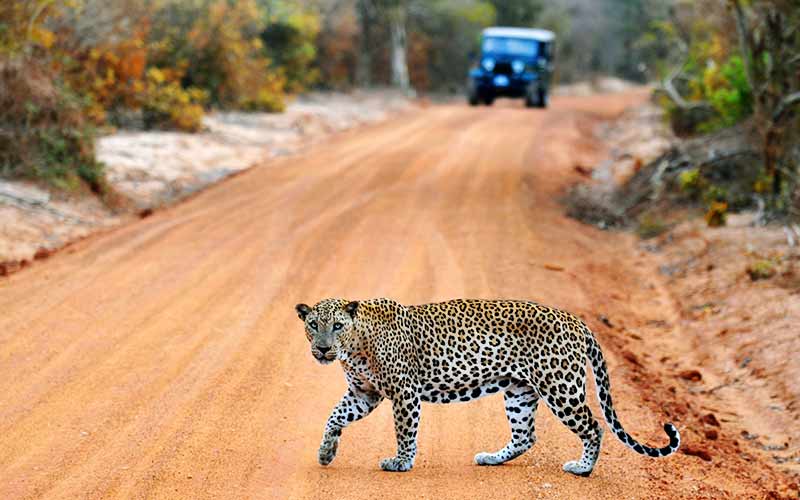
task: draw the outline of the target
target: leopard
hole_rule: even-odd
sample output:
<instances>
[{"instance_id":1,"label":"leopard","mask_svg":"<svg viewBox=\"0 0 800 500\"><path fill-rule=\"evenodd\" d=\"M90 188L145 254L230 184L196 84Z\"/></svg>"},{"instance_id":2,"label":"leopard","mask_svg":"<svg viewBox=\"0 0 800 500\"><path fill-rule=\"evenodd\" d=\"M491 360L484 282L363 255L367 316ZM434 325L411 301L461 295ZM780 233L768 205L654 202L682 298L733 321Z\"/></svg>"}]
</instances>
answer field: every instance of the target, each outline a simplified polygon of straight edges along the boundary
<instances>
[{"instance_id":1,"label":"leopard","mask_svg":"<svg viewBox=\"0 0 800 500\"><path fill-rule=\"evenodd\" d=\"M396 456L380 461L382 471L408 472L415 464L422 403L445 404L470 401L503 392L506 416L512 432L509 442L500 450L475 454L474 463L483 466L501 465L522 455L536 443L535 416L540 401L580 439L583 447L580 459L565 462L562 471L587 478L597 463L604 431L593 416L586 397L587 363L595 378L596 394L607 426L621 442L639 454L655 458L668 456L679 450L680 432L671 422L663 425L670 442L661 448L642 445L623 429L612 403L609 374L600 345L585 322L573 314L532 301L511 300L458 299L443 302L407 306L387 298L355 301L330 297L313 306L298 304L295 308L311 347L311 354L321 365L340 361L347 384L346 392L327 418L317 460L327 467L335 458L343 429L370 414L384 400L391 401L397 447Z\"/></svg>"}]
</instances>

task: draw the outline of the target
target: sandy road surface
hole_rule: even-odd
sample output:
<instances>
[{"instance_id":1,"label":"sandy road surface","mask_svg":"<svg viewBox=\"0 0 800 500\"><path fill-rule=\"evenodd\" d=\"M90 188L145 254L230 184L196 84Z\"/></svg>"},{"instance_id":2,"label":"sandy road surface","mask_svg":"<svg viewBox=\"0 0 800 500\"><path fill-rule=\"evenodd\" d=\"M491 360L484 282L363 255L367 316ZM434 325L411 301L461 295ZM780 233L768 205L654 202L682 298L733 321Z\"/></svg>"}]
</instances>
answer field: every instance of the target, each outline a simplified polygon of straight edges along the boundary
<instances>
[{"instance_id":1,"label":"sandy road surface","mask_svg":"<svg viewBox=\"0 0 800 500\"><path fill-rule=\"evenodd\" d=\"M377 461L395 453L390 404L345 431L336 461L326 469L316 464L316 451L326 416L345 388L339 366L320 367L312 359L292 305L336 295L355 299L386 295L409 304L456 297L509 297L534 299L583 314L607 349L617 410L630 433L652 444L664 444L661 424L667 418L617 352L614 334L597 319L599 313L632 327L669 314L667 305L629 237L600 232L565 218L555 199L561 187L574 179L573 164L596 161L604 152L590 136L594 123L645 97L641 92L621 96L555 99L551 111L535 111L504 103L492 109L453 105L423 109L383 124L345 133L303 157L276 161L209 190L186 203L73 247L0 283L0 498L629 498L762 497L766 487L749 476L732 473L726 458L708 463L682 453L658 462L633 454L607 434L601 459L591 479L576 478L560 471L562 462L580 456L580 442L543 409L537 423L539 441L532 451L506 466L480 469L471 462L476 452L501 448L509 433L499 396L464 405L424 406L416 468L405 475L380 472Z\"/></svg>"}]
</instances>

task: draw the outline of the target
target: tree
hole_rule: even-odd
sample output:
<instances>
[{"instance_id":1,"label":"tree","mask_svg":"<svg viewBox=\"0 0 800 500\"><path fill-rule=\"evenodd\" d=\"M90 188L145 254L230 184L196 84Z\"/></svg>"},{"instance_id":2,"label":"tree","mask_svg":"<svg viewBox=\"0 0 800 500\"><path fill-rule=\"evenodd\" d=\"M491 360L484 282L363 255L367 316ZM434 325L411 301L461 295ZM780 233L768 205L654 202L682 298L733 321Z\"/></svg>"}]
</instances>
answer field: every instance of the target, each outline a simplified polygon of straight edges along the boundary
<instances>
[{"instance_id":1,"label":"tree","mask_svg":"<svg viewBox=\"0 0 800 500\"><path fill-rule=\"evenodd\" d=\"M412 71L411 78L415 86L420 85L423 90L431 89L449 92L461 92L469 69L477 49L481 30L495 23L495 9L488 0L421 0L414 3L410 10L409 25L412 26L409 56Z\"/></svg>"},{"instance_id":2,"label":"tree","mask_svg":"<svg viewBox=\"0 0 800 500\"><path fill-rule=\"evenodd\" d=\"M772 196L776 203L783 205L782 195L791 195L797 185L798 167L796 163L800 158L793 157L800 141L797 131L800 122L796 109L800 103L800 38L798 31L800 15L795 1L763 0L753 2L749 9L739 0L728 0L736 21L738 45L748 83L751 89L755 110L756 124L762 139L762 152L766 174L772 177Z\"/></svg>"},{"instance_id":3,"label":"tree","mask_svg":"<svg viewBox=\"0 0 800 500\"><path fill-rule=\"evenodd\" d=\"M362 87L370 87L372 84L372 73L373 35L374 27L377 21L377 15L375 6L372 0L356 0L356 14L358 19L359 29L358 53L356 61L356 72L355 79L357 84Z\"/></svg>"},{"instance_id":4,"label":"tree","mask_svg":"<svg viewBox=\"0 0 800 500\"><path fill-rule=\"evenodd\" d=\"M411 91L407 59L407 23L409 0L373 0L389 25L390 41L391 80L392 85L406 92Z\"/></svg>"},{"instance_id":5,"label":"tree","mask_svg":"<svg viewBox=\"0 0 800 500\"><path fill-rule=\"evenodd\" d=\"M542 0L490 0L496 11L496 24L504 26L531 27L535 25L544 7Z\"/></svg>"}]
</instances>

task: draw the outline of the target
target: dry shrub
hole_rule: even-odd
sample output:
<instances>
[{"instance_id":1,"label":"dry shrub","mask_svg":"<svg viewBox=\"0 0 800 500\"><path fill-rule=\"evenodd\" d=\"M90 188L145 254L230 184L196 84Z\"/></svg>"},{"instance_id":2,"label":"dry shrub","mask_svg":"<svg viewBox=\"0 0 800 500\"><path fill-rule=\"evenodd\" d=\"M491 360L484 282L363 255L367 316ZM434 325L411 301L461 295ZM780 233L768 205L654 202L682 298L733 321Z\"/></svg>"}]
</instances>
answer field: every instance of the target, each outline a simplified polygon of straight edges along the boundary
<instances>
[{"instance_id":1,"label":"dry shrub","mask_svg":"<svg viewBox=\"0 0 800 500\"><path fill-rule=\"evenodd\" d=\"M754 281L772 278L776 273L776 264L772 260L762 259L752 263L747 267L746 271L751 280Z\"/></svg>"},{"instance_id":2,"label":"dry shrub","mask_svg":"<svg viewBox=\"0 0 800 500\"><path fill-rule=\"evenodd\" d=\"M717 227L724 226L726 223L728 208L728 204L725 202L714 201L710 203L708 210L705 215L706 224L710 227Z\"/></svg>"},{"instance_id":3,"label":"dry shrub","mask_svg":"<svg viewBox=\"0 0 800 500\"><path fill-rule=\"evenodd\" d=\"M614 199L613 191L589 184L577 184L570 189L562 200L566 208L567 215L580 221L603 228L618 227L625 225L627 220L624 213Z\"/></svg>"},{"instance_id":4,"label":"dry shrub","mask_svg":"<svg viewBox=\"0 0 800 500\"><path fill-rule=\"evenodd\" d=\"M639 217L636 232L639 237L643 239L650 239L661 235L669 230L669 225L660 217L652 213L646 213Z\"/></svg>"},{"instance_id":5,"label":"dry shrub","mask_svg":"<svg viewBox=\"0 0 800 500\"><path fill-rule=\"evenodd\" d=\"M266 54L260 35L265 27L264 14L256 0L241 0L237 2L229 2L225 0L199 0L193 3L167 1L157 15L158 22L153 24L149 37L151 49L151 63L158 68L173 68L182 70L181 83L188 87L192 86L206 91L211 104L224 108L270 111L283 111L286 80L283 70L274 68Z\"/></svg>"},{"instance_id":6,"label":"dry shrub","mask_svg":"<svg viewBox=\"0 0 800 500\"><path fill-rule=\"evenodd\" d=\"M166 128L192 132L202 129L203 105L207 99L207 92L195 87L184 88L181 81L185 74L185 68L159 68L151 65L148 41L150 23L144 23L133 30L119 30L118 35L88 44L79 43L81 38L87 35L69 27L61 28L61 37L72 42L66 62L55 66L70 87L87 99L86 115L93 123L100 126L108 124L149 128ZM139 120L129 121L131 114L138 115Z\"/></svg>"},{"instance_id":7,"label":"dry shrub","mask_svg":"<svg viewBox=\"0 0 800 500\"><path fill-rule=\"evenodd\" d=\"M283 0L271 6L259 0L167 0L152 2L145 0L83 0L77 1L27 0L23 2L0 2L0 175L36 179L59 188L75 190L85 183L96 193L107 193L102 167L94 158L95 127L115 126L176 129L193 132L201 129L205 103L228 109L283 111L288 70L294 91L315 80L305 72L315 57L312 42L318 29L316 13ZM293 28L295 35L273 48L275 54L288 54L276 68L263 44L265 29L282 11L283 23ZM278 4L282 7L274 13L270 10Z\"/></svg>"},{"instance_id":8,"label":"dry shrub","mask_svg":"<svg viewBox=\"0 0 800 500\"><path fill-rule=\"evenodd\" d=\"M59 188L77 189L83 181L95 192L101 193L105 190L102 165L94 161L94 129L85 118L85 101L58 83L51 68L33 59L19 56L6 58L0 62L0 173L5 176L13 175L40 180Z\"/></svg>"}]
</instances>

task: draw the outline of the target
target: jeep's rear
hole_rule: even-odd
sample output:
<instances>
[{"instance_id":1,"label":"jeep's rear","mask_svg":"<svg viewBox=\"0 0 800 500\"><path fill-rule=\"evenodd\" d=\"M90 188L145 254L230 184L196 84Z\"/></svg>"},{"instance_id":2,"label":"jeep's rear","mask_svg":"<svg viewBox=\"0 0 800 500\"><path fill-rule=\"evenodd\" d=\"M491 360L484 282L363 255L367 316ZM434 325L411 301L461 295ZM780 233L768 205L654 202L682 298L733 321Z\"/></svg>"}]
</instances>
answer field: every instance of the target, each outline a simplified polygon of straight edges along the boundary
<instances>
[{"instance_id":1,"label":"jeep's rear","mask_svg":"<svg viewBox=\"0 0 800 500\"><path fill-rule=\"evenodd\" d=\"M553 47L555 36L551 31L536 29L494 27L485 29L482 34L480 56L469 73L468 90L468 100L471 105L484 104L491 105L496 97L524 98L528 107L546 107L548 103L549 88L552 70Z\"/></svg>"}]
</instances>

